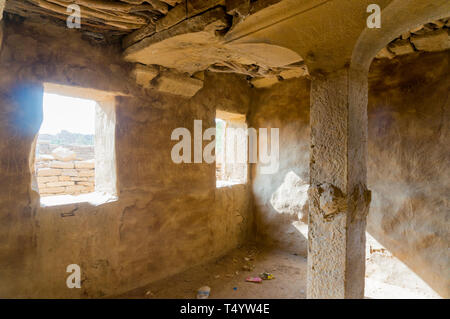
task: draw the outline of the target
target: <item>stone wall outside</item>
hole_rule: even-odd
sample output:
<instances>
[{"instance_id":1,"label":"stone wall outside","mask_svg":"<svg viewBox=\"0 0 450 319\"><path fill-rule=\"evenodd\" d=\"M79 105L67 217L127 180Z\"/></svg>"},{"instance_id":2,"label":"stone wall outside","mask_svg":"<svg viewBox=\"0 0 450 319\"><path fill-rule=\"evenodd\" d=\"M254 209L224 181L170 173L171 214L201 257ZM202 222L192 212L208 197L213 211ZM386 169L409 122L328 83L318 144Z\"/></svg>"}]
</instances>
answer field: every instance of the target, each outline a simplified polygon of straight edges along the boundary
<instances>
[{"instance_id":1,"label":"stone wall outside","mask_svg":"<svg viewBox=\"0 0 450 319\"><path fill-rule=\"evenodd\" d=\"M95 188L95 159L80 161L76 160L64 161L59 161L55 159L50 155L38 157L36 161L36 167L38 187L40 196L69 195L77 195L87 193L94 192Z\"/></svg>"}]
</instances>

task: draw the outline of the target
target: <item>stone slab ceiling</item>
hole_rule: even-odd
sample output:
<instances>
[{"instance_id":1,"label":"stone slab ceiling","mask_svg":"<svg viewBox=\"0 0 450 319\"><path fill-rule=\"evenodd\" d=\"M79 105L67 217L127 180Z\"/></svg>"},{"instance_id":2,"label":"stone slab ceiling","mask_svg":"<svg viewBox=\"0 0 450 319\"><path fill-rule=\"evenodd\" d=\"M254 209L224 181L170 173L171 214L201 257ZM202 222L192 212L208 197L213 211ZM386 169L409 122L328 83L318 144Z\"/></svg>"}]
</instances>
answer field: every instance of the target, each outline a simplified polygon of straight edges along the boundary
<instances>
[{"instance_id":1,"label":"stone slab ceiling","mask_svg":"<svg viewBox=\"0 0 450 319\"><path fill-rule=\"evenodd\" d=\"M106 34L113 34L124 35L148 25L154 25L156 21L167 14L171 8L184 0L75 0L7 0L5 11L11 13L24 17L34 19L39 19L43 17L64 24L71 12L66 9L70 4L76 4L80 7L82 23L82 31L92 32L91 36L96 36L101 39Z\"/></svg>"},{"instance_id":2,"label":"stone slab ceiling","mask_svg":"<svg viewBox=\"0 0 450 319\"><path fill-rule=\"evenodd\" d=\"M127 61L151 67L136 69L137 80L148 86L151 78L158 81L156 70L172 69L190 77L201 71L208 70L214 72L245 74L253 86L259 88L268 87L282 80L309 75L305 63L310 65L314 58L314 48L322 48L323 44L336 43L320 51L330 55L330 61L344 51L353 49L348 39L359 37L360 28L365 27L366 12L364 5L346 7L339 1L308 0L303 2L295 0L21 0L6 0L5 13L32 19L46 19L65 26L68 15L67 5L78 4L81 10L81 31L90 38L100 43L120 41ZM449 18L429 22L401 35L380 51L376 58L391 58L400 55L418 52L442 51L450 48ZM338 29L347 31L336 34L324 31L330 15L349 11L356 10L353 14L360 19L341 21L350 25Z\"/></svg>"}]
</instances>

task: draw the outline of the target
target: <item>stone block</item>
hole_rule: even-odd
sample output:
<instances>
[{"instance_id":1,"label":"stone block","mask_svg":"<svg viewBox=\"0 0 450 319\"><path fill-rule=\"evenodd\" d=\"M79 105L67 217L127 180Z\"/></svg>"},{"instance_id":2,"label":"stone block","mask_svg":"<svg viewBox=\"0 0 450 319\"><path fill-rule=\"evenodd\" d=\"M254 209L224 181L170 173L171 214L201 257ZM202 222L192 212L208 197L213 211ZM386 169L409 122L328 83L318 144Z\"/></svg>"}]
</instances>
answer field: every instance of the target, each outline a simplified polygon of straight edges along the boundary
<instances>
[{"instance_id":1,"label":"stone block","mask_svg":"<svg viewBox=\"0 0 450 319\"><path fill-rule=\"evenodd\" d=\"M300 68L295 68L287 70L281 72L280 75L282 78L287 80L288 79L294 78L301 77L308 75L308 71L307 71L306 67L298 67Z\"/></svg>"},{"instance_id":2,"label":"stone block","mask_svg":"<svg viewBox=\"0 0 450 319\"><path fill-rule=\"evenodd\" d=\"M183 0L183 2L179 4L169 11L167 15L164 17L156 21L155 26L156 24L156 32L160 32L161 31L169 28L186 19L187 15L186 6L186 4Z\"/></svg>"},{"instance_id":3,"label":"stone block","mask_svg":"<svg viewBox=\"0 0 450 319\"><path fill-rule=\"evenodd\" d=\"M256 88L266 88L271 86L279 82L278 78L274 76L270 77L258 78L254 78L251 80L251 84Z\"/></svg>"},{"instance_id":4,"label":"stone block","mask_svg":"<svg viewBox=\"0 0 450 319\"><path fill-rule=\"evenodd\" d=\"M81 169L83 170L78 170L78 176L80 177L84 177L95 176L95 170Z\"/></svg>"},{"instance_id":5,"label":"stone block","mask_svg":"<svg viewBox=\"0 0 450 319\"><path fill-rule=\"evenodd\" d=\"M75 168L80 169L94 169L95 167L95 160L88 160L84 161L76 161L75 164Z\"/></svg>"},{"instance_id":6,"label":"stone block","mask_svg":"<svg viewBox=\"0 0 450 319\"><path fill-rule=\"evenodd\" d=\"M62 169L62 171L61 175L66 176L78 176L78 174L77 170L73 169Z\"/></svg>"},{"instance_id":7,"label":"stone block","mask_svg":"<svg viewBox=\"0 0 450 319\"><path fill-rule=\"evenodd\" d=\"M73 169L74 167L74 166L73 162L54 161L51 161L49 165L50 168L54 168L69 169Z\"/></svg>"},{"instance_id":8,"label":"stone block","mask_svg":"<svg viewBox=\"0 0 450 319\"><path fill-rule=\"evenodd\" d=\"M52 151L52 155L56 160L63 161L71 161L76 159L76 153L66 148L62 147L58 147Z\"/></svg>"},{"instance_id":9,"label":"stone block","mask_svg":"<svg viewBox=\"0 0 450 319\"><path fill-rule=\"evenodd\" d=\"M61 176L38 176L37 179L38 183L43 183L54 182L58 181Z\"/></svg>"},{"instance_id":10,"label":"stone block","mask_svg":"<svg viewBox=\"0 0 450 319\"><path fill-rule=\"evenodd\" d=\"M95 186L93 182L76 182L76 185L80 185L89 187L93 187Z\"/></svg>"},{"instance_id":11,"label":"stone block","mask_svg":"<svg viewBox=\"0 0 450 319\"><path fill-rule=\"evenodd\" d=\"M450 40L449 31L446 29L442 29L434 32L429 32L422 35L415 35L411 37L411 42L413 43L417 50L424 51L430 51L428 52L437 51L442 51L446 50L450 48Z\"/></svg>"},{"instance_id":12,"label":"stone block","mask_svg":"<svg viewBox=\"0 0 450 319\"><path fill-rule=\"evenodd\" d=\"M48 188L49 187L56 187L71 186L75 184L75 182L71 181L63 181L59 182L60 181L56 182L50 182L46 184Z\"/></svg>"},{"instance_id":13,"label":"stone block","mask_svg":"<svg viewBox=\"0 0 450 319\"><path fill-rule=\"evenodd\" d=\"M380 59L385 58L392 59L396 55L389 51L389 50L386 46L385 48L381 49L376 56L376 58Z\"/></svg>"},{"instance_id":14,"label":"stone block","mask_svg":"<svg viewBox=\"0 0 450 319\"><path fill-rule=\"evenodd\" d=\"M65 175L62 175L58 177L58 181L71 181L73 177Z\"/></svg>"},{"instance_id":15,"label":"stone block","mask_svg":"<svg viewBox=\"0 0 450 319\"><path fill-rule=\"evenodd\" d=\"M66 189L65 187L45 187L47 188L39 189L39 193L42 194L60 194L65 193Z\"/></svg>"},{"instance_id":16,"label":"stone block","mask_svg":"<svg viewBox=\"0 0 450 319\"><path fill-rule=\"evenodd\" d=\"M88 181L90 177L82 177L79 176L75 177L70 177L70 180L77 182L79 182Z\"/></svg>"},{"instance_id":17,"label":"stone block","mask_svg":"<svg viewBox=\"0 0 450 319\"><path fill-rule=\"evenodd\" d=\"M183 1L184 0L160 0L160 1L165 3L171 6L174 6L179 3Z\"/></svg>"},{"instance_id":18,"label":"stone block","mask_svg":"<svg viewBox=\"0 0 450 319\"><path fill-rule=\"evenodd\" d=\"M39 155L36 160L36 161L40 162L38 161L53 161L55 159L52 155L42 154L44 155Z\"/></svg>"},{"instance_id":19,"label":"stone block","mask_svg":"<svg viewBox=\"0 0 450 319\"><path fill-rule=\"evenodd\" d=\"M43 168L38 170L37 174L38 178L40 176L57 176L61 175L63 170L61 169L47 168Z\"/></svg>"},{"instance_id":20,"label":"stone block","mask_svg":"<svg viewBox=\"0 0 450 319\"><path fill-rule=\"evenodd\" d=\"M203 81L198 79L192 78L187 75L170 71L166 71L161 74L157 81L155 86L159 91L176 95L187 97L191 97L195 95L203 86Z\"/></svg>"},{"instance_id":21,"label":"stone block","mask_svg":"<svg viewBox=\"0 0 450 319\"><path fill-rule=\"evenodd\" d=\"M135 65L132 72L133 76L134 77L137 84L143 86L144 88L148 88L152 87L150 83L159 73L159 68L156 66L150 66L139 64L135 64Z\"/></svg>"},{"instance_id":22,"label":"stone block","mask_svg":"<svg viewBox=\"0 0 450 319\"><path fill-rule=\"evenodd\" d=\"M225 0L187 0L187 16L190 17L201 13L207 11L207 10L219 5L225 6L226 2Z\"/></svg>"},{"instance_id":23,"label":"stone block","mask_svg":"<svg viewBox=\"0 0 450 319\"><path fill-rule=\"evenodd\" d=\"M409 41L410 40L398 40L388 45L388 49L396 55L400 55L409 54L414 52L414 49Z\"/></svg>"}]
</instances>

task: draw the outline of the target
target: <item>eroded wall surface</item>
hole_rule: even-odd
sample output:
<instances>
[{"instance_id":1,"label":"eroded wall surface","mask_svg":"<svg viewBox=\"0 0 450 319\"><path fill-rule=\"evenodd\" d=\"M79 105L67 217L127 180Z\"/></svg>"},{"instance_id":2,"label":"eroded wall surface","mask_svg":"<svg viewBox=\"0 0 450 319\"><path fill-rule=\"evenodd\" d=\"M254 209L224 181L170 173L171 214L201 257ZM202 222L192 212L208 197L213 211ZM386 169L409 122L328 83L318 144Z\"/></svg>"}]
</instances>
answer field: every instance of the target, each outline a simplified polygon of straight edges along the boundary
<instances>
[{"instance_id":1,"label":"eroded wall surface","mask_svg":"<svg viewBox=\"0 0 450 319\"><path fill-rule=\"evenodd\" d=\"M368 185L372 195L367 231L443 297L450 297L450 257L448 251L448 244L450 224L449 217L450 169L448 165L450 158L449 130L450 116L449 85L449 55L448 51L440 53L408 55L391 61L379 60L372 65L369 77L369 98ZM307 255L305 240L307 234L305 221L298 215L307 208L300 199L296 204L289 195L297 192L296 199L305 197L309 179L309 81L296 79L282 82L269 89L259 90L253 101L251 123L254 127L280 127L280 170L278 174L265 176L258 174L254 166L252 170L256 228L259 240ZM284 189L284 195L279 195L278 189Z\"/></svg>"},{"instance_id":2,"label":"eroded wall surface","mask_svg":"<svg viewBox=\"0 0 450 319\"><path fill-rule=\"evenodd\" d=\"M258 240L270 245L278 246L299 254L306 255L307 241L307 233L306 233L308 209L307 194L309 179L309 90L310 86L309 81L303 78L285 81L270 89L260 90L254 95L249 125L255 128L279 128L279 153L280 163L278 172L274 174L259 174L259 165L252 165L252 171L255 217Z\"/></svg>"},{"instance_id":3,"label":"eroded wall surface","mask_svg":"<svg viewBox=\"0 0 450 319\"><path fill-rule=\"evenodd\" d=\"M242 78L231 75L207 75L203 88L190 100L141 88L130 77L131 66L121 60L119 47L101 47L86 42L77 32L45 26L10 23L6 25L0 60L0 279L0 297L14 297L99 297L116 295L149 283L224 254L244 241L250 235L252 222L250 189L245 184L216 190L215 164L174 164L169 153L176 142L170 139L172 130L179 127L193 129L194 119L203 120L203 128L214 127L215 108L247 114L250 99L246 83ZM97 89L118 94L116 98L116 155L118 200L95 207L87 203L53 207L40 207L38 194L32 189L32 176L35 139L42 121L42 82L49 82ZM82 289L69 289L66 285L68 264L77 264L81 267Z\"/></svg>"}]
</instances>

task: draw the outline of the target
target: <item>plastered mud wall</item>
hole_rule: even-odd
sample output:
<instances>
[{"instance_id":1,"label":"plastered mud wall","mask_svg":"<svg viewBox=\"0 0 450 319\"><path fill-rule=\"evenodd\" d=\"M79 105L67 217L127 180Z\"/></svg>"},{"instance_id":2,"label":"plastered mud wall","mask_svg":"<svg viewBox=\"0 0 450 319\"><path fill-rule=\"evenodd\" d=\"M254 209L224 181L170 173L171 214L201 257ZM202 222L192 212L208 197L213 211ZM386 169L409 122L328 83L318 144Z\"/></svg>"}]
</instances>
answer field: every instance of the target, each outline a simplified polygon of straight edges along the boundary
<instances>
[{"instance_id":1,"label":"plastered mud wall","mask_svg":"<svg viewBox=\"0 0 450 319\"><path fill-rule=\"evenodd\" d=\"M257 164L252 165L252 186L254 197L254 204L255 222L258 240L270 245L274 245L305 256L307 248L307 223L308 209L307 194L309 179L309 91L310 85L308 80L304 78L285 81L271 88L254 92L251 113L249 117L250 125L255 128L279 128L279 152L280 163L278 172L274 174L259 174Z\"/></svg>"},{"instance_id":2,"label":"plastered mud wall","mask_svg":"<svg viewBox=\"0 0 450 319\"><path fill-rule=\"evenodd\" d=\"M215 108L247 113L250 100L246 82L238 76L207 74L203 88L190 100L145 89L136 85L130 75L131 66L121 61L120 48L113 46L100 47L86 41L76 32L50 27L7 22L5 26L3 47L0 56L0 295L4 298L22 297L65 298L113 296L144 285L224 254L241 243L250 235L252 222L250 192L247 184L215 189L215 164L174 164L169 153L176 141L170 141L171 131L179 126L192 130L194 119L203 120L203 128L214 126ZM86 203L41 208L38 195L32 188L35 139L42 121L42 84L45 82L97 89L115 94L116 118L115 140L118 200L97 206ZM81 268L82 289L68 289L66 266L77 263Z\"/></svg>"},{"instance_id":3,"label":"plastered mud wall","mask_svg":"<svg viewBox=\"0 0 450 319\"><path fill-rule=\"evenodd\" d=\"M368 187L372 192L372 200L368 220L368 232L443 297L450 297L450 257L448 251L448 242L450 225L449 218L450 169L448 164L450 160L450 109L449 51L430 54L415 54L396 58L392 60L379 60L373 63L369 75L369 94ZM300 215L306 208L302 200L296 203L290 199L290 193L297 193L297 199L302 199L308 187L309 173L309 81L296 79L282 82L269 89L258 90L253 100L251 122L254 127L280 127L280 170L278 174L264 176L257 173L257 165L252 169L256 227L259 240L307 255L306 245L298 245L305 242L307 231ZM289 185L281 196L277 190Z\"/></svg>"}]
</instances>

